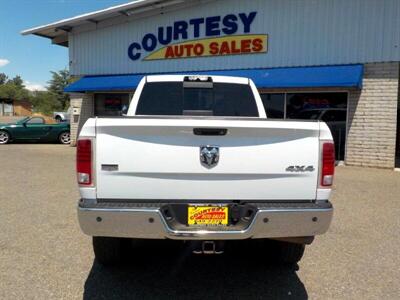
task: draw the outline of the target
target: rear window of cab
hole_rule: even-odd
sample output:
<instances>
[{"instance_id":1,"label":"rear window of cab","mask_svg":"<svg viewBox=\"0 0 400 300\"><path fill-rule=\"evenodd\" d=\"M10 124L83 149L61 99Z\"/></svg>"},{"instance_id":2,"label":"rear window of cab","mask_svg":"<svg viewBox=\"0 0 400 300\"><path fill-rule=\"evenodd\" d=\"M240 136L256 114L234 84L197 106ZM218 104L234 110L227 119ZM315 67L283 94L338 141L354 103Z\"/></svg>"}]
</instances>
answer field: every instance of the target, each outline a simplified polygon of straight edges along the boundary
<instances>
[{"instance_id":1,"label":"rear window of cab","mask_svg":"<svg viewBox=\"0 0 400 300\"><path fill-rule=\"evenodd\" d=\"M255 98L250 86L242 84L222 83L199 84L198 86L195 84L187 85L183 82L149 82L144 85L137 107L136 115L152 115L175 116L189 115L204 116L243 117L257 117L259 116Z\"/></svg>"}]
</instances>

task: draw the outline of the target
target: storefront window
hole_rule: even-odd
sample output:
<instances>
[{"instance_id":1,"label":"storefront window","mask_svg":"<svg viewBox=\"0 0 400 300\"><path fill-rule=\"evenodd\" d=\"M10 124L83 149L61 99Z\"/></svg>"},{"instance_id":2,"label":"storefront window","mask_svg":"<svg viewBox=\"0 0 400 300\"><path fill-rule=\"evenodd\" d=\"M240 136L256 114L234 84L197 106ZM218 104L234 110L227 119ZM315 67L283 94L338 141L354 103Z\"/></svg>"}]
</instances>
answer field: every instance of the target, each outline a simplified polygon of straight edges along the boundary
<instances>
[{"instance_id":1,"label":"storefront window","mask_svg":"<svg viewBox=\"0 0 400 300\"><path fill-rule=\"evenodd\" d=\"M261 94L262 101L267 114L268 118L277 119L284 119L285 107L285 94L281 93L273 93L269 94Z\"/></svg>"},{"instance_id":2,"label":"storefront window","mask_svg":"<svg viewBox=\"0 0 400 300\"><path fill-rule=\"evenodd\" d=\"M268 118L279 119L321 120L326 122L331 131L335 143L336 157L337 160L344 160L345 153L346 131L347 109L347 93L343 92L339 92L321 93L318 92L314 93L275 93L261 94L261 96Z\"/></svg>"},{"instance_id":3,"label":"storefront window","mask_svg":"<svg viewBox=\"0 0 400 300\"><path fill-rule=\"evenodd\" d=\"M297 93L287 94L287 118L292 119L297 119L320 120L326 122L331 131L335 143L336 159L339 160L344 160L345 152L346 130L347 108L347 93L337 93L334 92L330 93Z\"/></svg>"},{"instance_id":4,"label":"storefront window","mask_svg":"<svg viewBox=\"0 0 400 300\"><path fill-rule=\"evenodd\" d=\"M95 116L121 116L123 108L129 106L129 94L120 94L114 93L116 94L95 94Z\"/></svg>"},{"instance_id":5,"label":"storefront window","mask_svg":"<svg viewBox=\"0 0 400 300\"><path fill-rule=\"evenodd\" d=\"M322 112L328 111L333 108L346 110L347 104L347 93L299 93L287 94L287 118L302 119L306 119L306 116L311 116L315 119L321 119L322 115Z\"/></svg>"}]
</instances>

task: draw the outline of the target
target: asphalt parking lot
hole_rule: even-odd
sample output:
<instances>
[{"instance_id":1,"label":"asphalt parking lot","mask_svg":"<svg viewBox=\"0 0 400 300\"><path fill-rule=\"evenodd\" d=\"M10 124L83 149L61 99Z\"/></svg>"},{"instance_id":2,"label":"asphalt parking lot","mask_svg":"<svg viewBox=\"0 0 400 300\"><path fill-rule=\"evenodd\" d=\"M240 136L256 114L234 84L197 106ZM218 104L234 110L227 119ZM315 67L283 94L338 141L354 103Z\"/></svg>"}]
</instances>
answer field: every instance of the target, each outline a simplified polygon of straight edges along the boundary
<instances>
[{"instance_id":1,"label":"asphalt parking lot","mask_svg":"<svg viewBox=\"0 0 400 300\"><path fill-rule=\"evenodd\" d=\"M333 199L335 214L331 230L325 235L317 238L313 245L307 248L303 260L295 267L280 266L267 259L267 255L253 255L252 248L244 245L236 247L224 255L216 257L194 257L185 251L180 252L157 245L154 251L142 252L132 257L126 265L118 268L104 269L94 261L90 238L81 234L76 217L76 203L79 196L75 183L74 162L75 149L67 146L48 144L13 144L0 146L0 299L118 299L122 298L139 299L201 299L210 297L218 299L308 299L398 299L400 295L400 205L400 173L384 170L338 167Z\"/></svg>"}]
</instances>

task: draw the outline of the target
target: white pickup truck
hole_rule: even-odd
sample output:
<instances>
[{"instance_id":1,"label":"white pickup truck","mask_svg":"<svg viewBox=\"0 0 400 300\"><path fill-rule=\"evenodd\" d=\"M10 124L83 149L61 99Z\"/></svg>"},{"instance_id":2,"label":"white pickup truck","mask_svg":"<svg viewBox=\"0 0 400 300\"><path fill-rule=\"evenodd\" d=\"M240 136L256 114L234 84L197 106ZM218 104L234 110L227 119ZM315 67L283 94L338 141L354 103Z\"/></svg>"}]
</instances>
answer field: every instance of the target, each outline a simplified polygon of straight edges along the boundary
<instances>
[{"instance_id":1,"label":"white pickup truck","mask_svg":"<svg viewBox=\"0 0 400 300\"><path fill-rule=\"evenodd\" d=\"M301 259L306 245L312 243L314 236L327 232L334 211L329 200L334 173L335 159L333 140L329 129L325 123L318 121L286 121L268 120L261 99L253 82L246 78L211 76L162 75L145 77L139 84L126 116L111 118L90 118L83 127L77 143L77 174L81 197L78 208L78 217L82 231L93 238L93 245L96 258L102 264L111 264L120 261L131 240L160 239L181 240L195 244L194 253L222 253L224 241L244 239L278 240L280 257L286 263L295 263Z\"/></svg>"}]
</instances>

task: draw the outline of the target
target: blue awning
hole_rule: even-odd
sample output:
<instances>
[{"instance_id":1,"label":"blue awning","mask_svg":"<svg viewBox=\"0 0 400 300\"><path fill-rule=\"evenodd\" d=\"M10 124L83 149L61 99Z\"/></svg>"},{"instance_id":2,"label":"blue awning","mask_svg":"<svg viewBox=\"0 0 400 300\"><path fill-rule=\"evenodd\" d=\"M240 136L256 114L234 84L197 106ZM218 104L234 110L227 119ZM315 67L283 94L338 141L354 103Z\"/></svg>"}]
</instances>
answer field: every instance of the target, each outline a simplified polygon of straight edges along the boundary
<instances>
[{"instance_id":1,"label":"blue awning","mask_svg":"<svg viewBox=\"0 0 400 300\"><path fill-rule=\"evenodd\" d=\"M178 73L167 73L170 74L196 74L203 75L201 74L228 76L235 76L251 78L258 88L355 88L361 89L362 85L363 71L363 65L357 65L324 66L314 67L278 68L264 69L221 70L217 71L182 72ZM127 91L134 90L144 76L150 74L134 74L130 75L91 76L86 76L66 87L65 92L115 91Z\"/></svg>"},{"instance_id":2,"label":"blue awning","mask_svg":"<svg viewBox=\"0 0 400 300\"><path fill-rule=\"evenodd\" d=\"M78 92L101 91L127 91L135 89L138 85L140 81L143 77L143 75L110 75L108 76L86 76L67 86L64 90L66 92Z\"/></svg>"}]
</instances>

